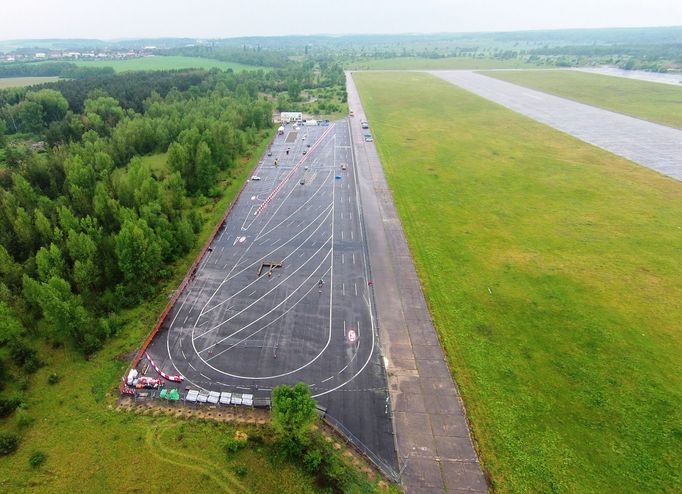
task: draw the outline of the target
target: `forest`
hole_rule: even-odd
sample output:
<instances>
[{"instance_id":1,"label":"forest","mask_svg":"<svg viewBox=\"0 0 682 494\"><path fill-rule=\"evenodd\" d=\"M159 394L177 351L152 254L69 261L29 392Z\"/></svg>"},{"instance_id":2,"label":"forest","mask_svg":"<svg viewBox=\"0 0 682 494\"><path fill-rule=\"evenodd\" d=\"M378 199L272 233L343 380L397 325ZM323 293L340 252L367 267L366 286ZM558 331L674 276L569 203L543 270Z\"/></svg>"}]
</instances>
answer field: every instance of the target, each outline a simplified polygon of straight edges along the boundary
<instances>
[{"instance_id":1,"label":"forest","mask_svg":"<svg viewBox=\"0 0 682 494\"><path fill-rule=\"evenodd\" d=\"M0 92L0 384L13 369L31 373L41 365L36 343L40 338L56 346L68 346L88 357L118 330L116 311L138 304L156 293L159 281L170 276L169 265L192 248L202 222L195 208L219 194L217 176L235 166L238 160L271 134L273 103L264 93L277 84L262 71L250 71L237 74L217 70L137 73L94 77ZM151 167L144 156L166 152L165 166Z\"/></svg>"}]
</instances>

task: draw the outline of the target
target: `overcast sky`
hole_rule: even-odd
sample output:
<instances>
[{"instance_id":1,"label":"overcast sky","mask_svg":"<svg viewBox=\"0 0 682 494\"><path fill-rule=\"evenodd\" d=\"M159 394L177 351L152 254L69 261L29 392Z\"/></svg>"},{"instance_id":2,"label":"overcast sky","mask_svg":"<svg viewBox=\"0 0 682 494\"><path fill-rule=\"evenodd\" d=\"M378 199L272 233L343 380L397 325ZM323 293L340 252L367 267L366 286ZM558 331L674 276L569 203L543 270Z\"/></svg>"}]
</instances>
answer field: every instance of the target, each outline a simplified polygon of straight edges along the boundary
<instances>
[{"instance_id":1,"label":"overcast sky","mask_svg":"<svg viewBox=\"0 0 682 494\"><path fill-rule=\"evenodd\" d=\"M102 39L152 37L177 37L208 38L258 35L436 32L493 31L593 27L621 27L682 25L682 0L106 0L0 0L0 39L43 38L95 38Z\"/></svg>"}]
</instances>

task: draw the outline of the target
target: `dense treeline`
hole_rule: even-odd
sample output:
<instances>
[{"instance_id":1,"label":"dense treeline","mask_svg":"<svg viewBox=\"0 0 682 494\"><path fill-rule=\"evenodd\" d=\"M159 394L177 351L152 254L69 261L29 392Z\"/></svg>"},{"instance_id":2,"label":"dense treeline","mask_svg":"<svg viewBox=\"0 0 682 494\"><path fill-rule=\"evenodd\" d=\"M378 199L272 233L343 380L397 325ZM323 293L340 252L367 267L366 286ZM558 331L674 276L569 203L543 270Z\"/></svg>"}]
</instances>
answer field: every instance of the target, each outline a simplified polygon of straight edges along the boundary
<instances>
[{"instance_id":1,"label":"dense treeline","mask_svg":"<svg viewBox=\"0 0 682 494\"><path fill-rule=\"evenodd\" d=\"M243 154L263 139L263 130L271 126L272 104L260 94L260 86L266 84L261 75L195 71L188 73L127 74L96 79L102 83L95 91L86 81L65 81L59 85L2 95L7 102L0 118L0 375L7 367L2 359L8 357L28 371L37 367L37 355L26 342L38 336L91 353L116 329L116 312L154 293L159 280L169 275L168 265L191 249L202 222L193 206L218 193L215 179L220 171L230 169ZM17 132L32 132L34 140L46 136L50 145L43 151L33 150ZM142 156L167 151L166 167L153 167ZM30 130L22 113L37 113ZM66 94L81 102L74 109ZM14 129L12 120L21 122ZM162 86L164 94L154 90Z\"/></svg>"},{"instance_id":2,"label":"dense treeline","mask_svg":"<svg viewBox=\"0 0 682 494\"><path fill-rule=\"evenodd\" d=\"M83 67L71 62L30 62L28 63L22 63L0 64L0 78L17 77L60 77L70 79L79 79L98 76L109 75L114 74L114 69L110 67Z\"/></svg>"},{"instance_id":3,"label":"dense treeline","mask_svg":"<svg viewBox=\"0 0 682 494\"><path fill-rule=\"evenodd\" d=\"M192 57L200 57L261 67L283 68L290 63L289 53L279 50L264 50L259 46L253 47L244 45L240 48L219 47L208 45L200 45L163 50L160 54L171 55L176 55Z\"/></svg>"}]
</instances>

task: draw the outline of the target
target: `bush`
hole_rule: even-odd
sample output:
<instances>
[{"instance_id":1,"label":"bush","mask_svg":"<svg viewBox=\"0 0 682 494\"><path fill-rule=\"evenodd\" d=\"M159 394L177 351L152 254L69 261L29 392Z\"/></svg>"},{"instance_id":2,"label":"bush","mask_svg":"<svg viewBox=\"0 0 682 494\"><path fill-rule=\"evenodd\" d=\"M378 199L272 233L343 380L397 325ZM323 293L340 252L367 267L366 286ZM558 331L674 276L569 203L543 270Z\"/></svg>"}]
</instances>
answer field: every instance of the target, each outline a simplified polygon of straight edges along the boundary
<instances>
[{"instance_id":1,"label":"bush","mask_svg":"<svg viewBox=\"0 0 682 494\"><path fill-rule=\"evenodd\" d=\"M232 438L228 438L223 447L226 453L229 454L235 453L242 449L246 446L248 442L247 440L243 440Z\"/></svg>"},{"instance_id":2,"label":"bush","mask_svg":"<svg viewBox=\"0 0 682 494\"><path fill-rule=\"evenodd\" d=\"M14 452L18 448L19 442L19 437L15 433L2 431L4 432L0 432L0 456L8 455Z\"/></svg>"},{"instance_id":3,"label":"bush","mask_svg":"<svg viewBox=\"0 0 682 494\"><path fill-rule=\"evenodd\" d=\"M49 385L53 385L57 384L60 381L61 377L56 373L50 373L48 377L47 382Z\"/></svg>"},{"instance_id":4,"label":"bush","mask_svg":"<svg viewBox=\"0 0 682 494\"><path fill-rule=\"evenodd\" d=\"M26 410L20 408L16 413L17 417L16 418L18 427L23 429L29 427L36 420L25 411Z\"/></svg>"},{"instance_id":5,"label":"bush","mask_svg":"<svg viewBox=\"0 0 682 494\"><path fill-rule=\"evenodd\" d=\"M308 472L313 474L317 472L319 468L322 461L322 455L320 451L315 449L311 449L304 455L303 462L304 466Z\"/></svg>"},{"instance_id":6,"label":"bush","mask_svg":"<svg viewBox=\"0 0 682 494\"><path fill-rule=\"evenodd\" d=\"M237 476L241 478L245 477L247 473L247 468L243 465L237 465L234 467L234 471Z\"/></svg>"},{"instance_id":7,"label":"bush","mask_svg":"<svg viewBox=\"0 0 682 494\"><path fill-rule=\"evenodd\" d=\"M16 398L0 398L0 418L9 416L13 413L16 408L20 405L21 401Z\"/></svg>"},{"instance_id":8,"label":"bush","mask_svg":"<svg viewBox=\"0 0 682 494\"><path fill-rule=\"evenodd\" d=\"M43 464L47 458L46 454L40 451L36 451L30 456L29 460L29 464L32 468L36 468Z\"/></svg>"}]
</instances>

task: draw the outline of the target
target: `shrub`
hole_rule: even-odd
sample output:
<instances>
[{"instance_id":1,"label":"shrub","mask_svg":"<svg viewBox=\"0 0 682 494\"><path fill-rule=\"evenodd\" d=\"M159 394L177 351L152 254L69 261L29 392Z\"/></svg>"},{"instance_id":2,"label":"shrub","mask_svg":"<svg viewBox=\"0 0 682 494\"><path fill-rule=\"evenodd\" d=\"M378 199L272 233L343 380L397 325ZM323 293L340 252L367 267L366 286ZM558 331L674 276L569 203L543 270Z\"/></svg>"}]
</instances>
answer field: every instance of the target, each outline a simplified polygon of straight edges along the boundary
<instances>
[{"instance_id":1,"label":"shrub","mask_svg":"<svg viewBox=\"0 0 682 494\"><path fill-rule=\"evenodd\" d=\"M315 449L312 449L305 453L303 460L303 463L307 471L311 473L317 473L322 461L322 455L320 451Z\"/></svg>"},{"instance_id":2,"label":"shrub","mask_svg":"<svg viewBox=\"0 0 682 494\"><path fill-rule=\"evenodd\" d=\"M53 385L57 384L60 380L61 379L59 375L56 373L53 373L49 374L47 381L49 385Z\"/></svg>"},{"instance_id":3,"label":"shrub","mask_svg":"<svg viewBox=\"0 0 682 494\"><path fill-rule=\"evenodd\" d=\"M247 473L247 468L243 465L237 465L234 467L234 471L237 476L241 478L245 477Z\"/></svg>"},{"instance_id":4,"label":"shrub","mask_svg":"<svg viewBox=\"0 0 682 494\"><path fill-rule=\"evenodd\" d=\"M43 464L47 458L46 454L40 451L36 451L30 456L29 460L29 464L32 468L36 468Z\"/></svg>"},{"instance_id":5,"label":"shrub","mask_svg":"<svg viewBox=\"0 0 682 494\"><path fill-rule=\"evenodd\" d=\"M26 428L33 424L35 420L33 417L28 414L25 410L20 408L16 414L17 424L19 428Z\"/></svg>"},{"instance_id":6,"label":"shrub","mask_svg":"<svg viewBox=\"0 0 682 494\"><path fill-rule=\"evenodd\" d=\"M243 440L232 438L228 438L223 447L226 453L229 454L235 453L242 449L246 446L248 442L247 440Z\"/></svg>"},{"instance_id":7,"label":"shrub","mask_svg":"<svg viewBox=\"0 0 682 494\"><path fill-rule=\"evenodd\" d=\"M3 431L0 434L0 456L8 455L14 452L17 448L19 444L19 437L15 433Z\"/></svg>"},{"instance_id":8,"label":"shrub","mask_svg":"<svg viewBox=\"0 0 682 494\"><path fill-rule=\"evenodd\" d=\"M0 398L0 417L6 417L12 414L16 408L20 405L21 401L16 398Z\"/></svg>"}]
</instances>

